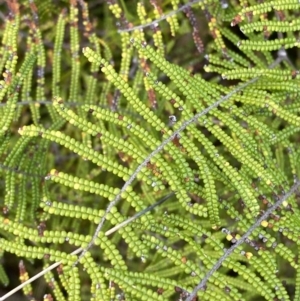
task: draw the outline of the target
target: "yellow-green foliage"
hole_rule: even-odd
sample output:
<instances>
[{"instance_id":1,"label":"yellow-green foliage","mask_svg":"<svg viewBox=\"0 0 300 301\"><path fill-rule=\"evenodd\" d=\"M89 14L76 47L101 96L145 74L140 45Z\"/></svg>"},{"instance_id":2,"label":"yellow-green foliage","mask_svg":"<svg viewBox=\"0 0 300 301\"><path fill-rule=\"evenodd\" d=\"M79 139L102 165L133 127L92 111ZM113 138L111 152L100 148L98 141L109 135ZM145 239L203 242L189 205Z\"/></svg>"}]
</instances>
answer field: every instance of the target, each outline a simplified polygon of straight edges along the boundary
<instances>
[{"instance_id":1,"label":"yellow-green foliage","mask_svg":"<svg viewBox=\"0 0 300 301\"><path fill-rule=\"evenodd\" d=\"M300 176L300 124L299 1L167 1L82 1L30 1L8 0L6 5L1 4L1 27L0 66L2 77L0 81L0 207L0 275L1 293L27 281L42 269L48 269L40 288L34 281L23 288L23 293L32 300L82 301L153 300L185 300L229 247L238 241L270 206L284 197ZM274 211L269 214L228 257L222 259L222 266L208 278L205 288L196 292L200 300L240 301L263 300L298 300L300 296L299 239L300 223L299 194L292 194ZM19 265L19 277L10 273Z\"/></svg>"}]
</instances>

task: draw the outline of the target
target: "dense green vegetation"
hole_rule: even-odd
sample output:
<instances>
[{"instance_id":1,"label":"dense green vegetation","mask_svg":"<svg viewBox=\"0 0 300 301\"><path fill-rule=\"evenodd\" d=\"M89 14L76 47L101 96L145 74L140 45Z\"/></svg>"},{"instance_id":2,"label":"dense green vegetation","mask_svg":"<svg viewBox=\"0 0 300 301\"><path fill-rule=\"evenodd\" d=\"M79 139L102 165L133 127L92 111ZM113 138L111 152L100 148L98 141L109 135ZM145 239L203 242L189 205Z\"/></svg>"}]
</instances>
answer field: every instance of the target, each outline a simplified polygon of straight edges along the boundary
<instances>
[{"instance_id":1,"label":"dense green vegetation","mask_svg":"<svg viewBox=\"0 0 300 301\"><path fill-rule=\"evenodd\" d=\"M12 296L12 300L77 301L158 300L283 301L300 299L299 239L300 223L299 199L300 153L300 136L299 15L300 3L294 0L265 1L198 1L160 0L138 1L112 0L28 1L8 0L1 5L0 88L0 207L0 297L0 301L8 300L6 294L22 283L26 284ZM42 271L46 271L31 283L25 282Z\"/></svg>"}]
</instances>

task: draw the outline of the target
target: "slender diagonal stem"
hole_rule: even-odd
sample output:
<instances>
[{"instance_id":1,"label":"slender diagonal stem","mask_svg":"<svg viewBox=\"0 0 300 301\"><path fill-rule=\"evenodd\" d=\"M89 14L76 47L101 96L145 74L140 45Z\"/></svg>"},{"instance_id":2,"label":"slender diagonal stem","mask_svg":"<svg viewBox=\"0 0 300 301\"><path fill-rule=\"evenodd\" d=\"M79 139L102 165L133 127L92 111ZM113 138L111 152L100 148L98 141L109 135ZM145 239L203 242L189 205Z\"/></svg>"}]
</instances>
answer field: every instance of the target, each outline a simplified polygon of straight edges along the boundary
<instances>
[{"instance_id":1,"label":"slender diagonal stem","mask_svg":"<svg viewBox=\"0 0 300 301\"><path fill-rule=\"evenodd\" d=\"M115 232L119 229L123 227L131 222L136 219L160 205L163 203L175 194L176 193L172 192L164 197L160 200L150 206L139 212L130 218L119 224L107 231L105 234L107 236Z\"/></svg>"},{"instance_id":2,"label":"slender diagonal stem","mask_svg":"<svg viewBox=\"0 0 300 301\"><path fill-rule=\"evenodd\" d=\"M156 207L162 204L174 195L174 191L161 199L155 203L141 211L137 213L133 216L112 228L106 232L105 233L106 237L107 236L117 231L121 228L127 225L133 221L137 219L148 212L152 210ZM42 271L21 284L0 298L0 301L4 301L15 293L20 290L28 284L31 283L37 279L44 275L48 272L54 269L59 266L62 262L56 262L48 267ZM79 248L70 254L74 255L78 254L84 250L81 248Z\"/></svg>"},{"instance_id":3,"label":"slender diagonal stem","mask_svg":"<svg viewBox=\"0 0 300 301\"><path fill-rule=\"evenodd\" d=\"M45 269L39 273L29 279L13 289L6 294L4 296L0 297L0 301L3 301L17 292L30 283L31 283L47 273L52 270L59 266L62 263L60 262L56 262ZM82 248L79 248L70 254L74 255L79 254L82 250Z\"/></svg>"},{"instance_id":4,"label":"slender diagonal stem","mask_svg":"<svg viewBox=\"0 0 300 301\"><path fill-rule=\"evenodd\" d=\"M201 281L194 289L192 293L187 297L185 301L192 301L195 296L196 296L198 291L204 288L206 284L209 279L214 273L216 271L220 268L222 264L234 251L238 247L250 236L255 229L259 227L262 222L263 221L267 219L270 214L274 211L285 201L294 193L296 192L300 185L300 180L298 180L290 189L290 190L277 201L258 219L256 221L241 238L224 253L224 254L215 264L204 277Z\"/></svg>"}]
</instances>

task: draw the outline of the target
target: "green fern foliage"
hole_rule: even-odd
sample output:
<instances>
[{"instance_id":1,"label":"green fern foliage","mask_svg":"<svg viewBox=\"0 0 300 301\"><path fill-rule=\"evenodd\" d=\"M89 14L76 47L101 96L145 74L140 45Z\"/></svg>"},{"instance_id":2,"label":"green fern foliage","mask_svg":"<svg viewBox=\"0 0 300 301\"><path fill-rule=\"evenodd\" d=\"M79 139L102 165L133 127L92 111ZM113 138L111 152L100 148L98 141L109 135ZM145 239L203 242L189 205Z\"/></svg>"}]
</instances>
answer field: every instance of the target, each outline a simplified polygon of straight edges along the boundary
<instances>
[{"instance_id":1,"label":"green fern foliage","mask_svg":"<svg viewBox=\"0 0 300 301\"><path fill-rule=\"evenodd\" d=\"M6 300L11 290L19 284L23 284L23 294L31 300L83 301L158 300L232 300L241 301L264 300L298 300L300 295L298 235L300 227L299 193L288 194L300 176L299 43L298 1L162 1L75 1L26 1L8 0L6 5L0 4L6 17L1 18L0 68L2 75L0 82L0 171L1 175L0 256L0 301ZM28 280L42 270L41 286ZM253 226L267 211L268 215L257 228ZM11 266L19 268L19 275L10 275ZM267 210L284 199L283 203L271 213ZM204 278L206 283L202 290L195 289ZM243 235L250 232L243 244L237 244ZM231 246L236 246L228 257L223 255ZM213 269L221 257L221 268ZM212 268L215 272L206 280L207 274Z\"/></svg>"}]
</instances>

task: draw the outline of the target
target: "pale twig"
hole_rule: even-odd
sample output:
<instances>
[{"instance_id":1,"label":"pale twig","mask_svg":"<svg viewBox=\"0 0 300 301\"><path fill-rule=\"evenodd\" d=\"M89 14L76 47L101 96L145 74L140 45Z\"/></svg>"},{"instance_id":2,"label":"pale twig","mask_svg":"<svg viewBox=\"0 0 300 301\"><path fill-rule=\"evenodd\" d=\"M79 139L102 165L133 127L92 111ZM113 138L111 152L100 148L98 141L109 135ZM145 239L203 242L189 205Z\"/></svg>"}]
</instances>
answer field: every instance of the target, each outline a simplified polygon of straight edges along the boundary
<instances>
[{"instance_id":1,"label":"pale twig","mask_svg":"<svg viewBox=\"0 0 300 301\"><path fill-rule=\"evenodd\" d=\"M133 216L119 224L107 231L105 234L107 236L109 235L128 224L134 220L138 218L158 206L165 202L165 201L175 194L176 193L172 192L164 197L160 200L150 206L139 212Z\"/></svg>"},{"instance_id":2,"label":"pale twig","mask_svg":"<svg viewBox=\"0 0 300 301\"><path fill-rule=\"evenodd\" d=\"M202 2L202 0L193 0L182 6L176 10L172 11L169 13L151 22L137 26L130 28L122 29L118 30L119 33L128 32L132 31L137 30L143 29L147 27L152 26L166 19L171 17L181 11L182 11L196 3Z\"/></svg>"},{"instance_id":3,"label":"pale twig","mask_svg":"<svg viewBox=\"0 0 300 301\"><path fill-rule=\"evenodd\" d=\"M152 210L163 203L175 194L172 192L161 199L155 203L141 211L137 213L133 216L119 224L115 226L109 230L105 232L106 237L107 236L117 231L121 228L127 225L133 221L137 219L148 212ZM44 275L48 272L54 269L59 266L62 262L56 262L42 271L21 284L0 298L0 301L3 301L15 293L20 290L28 284L31 283L37 279ZM74 251L70 254L74 255L78 254L83 251L83 248L79 248Z\"/></svg>"},{"instance_id":4,"label":"pale twig","mask_svg":"<svg viewBox=\"0 0 300 301\"><path fill-rule=\"evenodd\" d=\"M213 274L213 273L219 269L222 264L234 251L236 249L251 235L254 230L260 226L263 221L267 219L270 214L274 211L285 201L294 193L296 192L300 185L300 180L298 180L290 189L287 193L283 196L270 207L268 209L247 231L238 241L227 250L224 254L215 264L204 277L201 281L195 288L191 294L187 297L185 301L192 301L193 299L196 295L199 290L204 289L205 286L208 280Z\"/></svg>"},{"instance_id":5,"label":"pale twig","mask_svg":"<svg viewBox=\"0 0 300 301\"><path fill-rule=\"evenodd\" d=\"M32 277L4 295L5 296L0 297L0 301L4 301L5 300L9 297L14 294L18 291L20 290L28 284L31 283L37 279L44 275L48 272L59 266L62 263L60 262L56 262L39 273ZM75 255L81 252L82 250L82 248L80 248L71 253L73 255Z\"/></svg>"}]
</instances>

